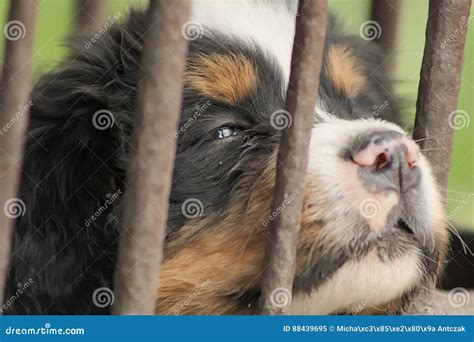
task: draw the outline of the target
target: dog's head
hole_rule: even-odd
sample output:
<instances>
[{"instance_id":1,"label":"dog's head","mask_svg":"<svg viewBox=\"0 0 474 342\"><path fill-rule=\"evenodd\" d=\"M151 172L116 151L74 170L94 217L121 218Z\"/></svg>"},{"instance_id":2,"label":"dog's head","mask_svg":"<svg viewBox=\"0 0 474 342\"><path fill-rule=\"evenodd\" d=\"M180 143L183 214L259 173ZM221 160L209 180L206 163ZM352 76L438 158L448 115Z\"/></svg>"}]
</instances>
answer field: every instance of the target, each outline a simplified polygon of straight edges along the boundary
<instances>
[{"instance_id":1,"label":"dog's head","mask_svg":"<svg viewBox=\"0 0 474 342\"><path fill-rule=\"evenodd\" d=\"M391 86L381 65L384 58L375 47L358 38L340 33L335 22L329 23L317 104L309 149L309 165L303 189L294 189L273 213L270 207L275 184L276 156L282 129L291 124L291 114L283 110L289 74L294 27L295 7L287 8L287 2L230 1L216 2L196 1L192 20L183 27L183 35L190 40L188 61L185 72L182 111L178 131L169 133L177 139L177 150L170 201L165 249L156 304L156 313L177 314L254 313L259 299L269 225L297 195L304 197L293 294L282 288L273 294L276 305L289 305L292 313L354 313L391 303L397 308L404 298L421 285L435 278L442 262L447 240L440 197L428 163L410 136L393 122L399 122L396 98L387 91ZM17 283L31 273L26 264L41 274L43 280L32 303L41 295L55 300L58 312L63 312L63 299L77 298L76 308L89 305L92 291L111 279L113 252L117 231L105 213L83 224L107 198L106 194L123 184L127 158L126 144L132 124L145 14L136 11L125 24L114 26L84 50L83 41L78 52L54 72L45 76L35 87L30 134L36 139L29 139L21 194L28 206L27 215L18 221L15 269ZM104 109L113 116L113 125L97 128L93 118ZM38 241L30 239L37 227L42 231ZM50 242L59 252L50 257ZM115 201L105 212L120 206Z\"/></svg>"},{"instance_id":2,"label":"dog's head","mask_svg":"<svg viewBox=\"0 0 474 342\"><path fill-rule=\"evenodd\" d=\"M169 229L156 308L158 313L196 314L253 312L258 300L264 265L263 260L270 222L278 215L284 214L286 205L297 195L304 196L293 294L281 289L275 290L275 301L291 302L290 312L318 314L340 312L356 313L390 303L399 308L401 298L438 273L447 240L440 197L429 165L416 144L402 128L379 117L397 118L396 100L386 90L390 86L379 69L382 58L374 47L350 40L331 27L328 36L311 139L305 189L294 189L274 213L270 209L275 182L276 156L281 130L291 124L291 114L282 110L287 86L291 42L268 41L263 26L273 27L271 20L253 29L258 32L250 38L246 31L250 23L240 22L242 32L237 32L236 23L227 26L218 19L205 26L209 13L200 25L199 36L191 41L186 73L182 114L178 131L178 146L170 204ZM258 23L258 8L254 8L248 22ZM284 26L293 27L290 14Z\"/></svg>"}]
</instances>

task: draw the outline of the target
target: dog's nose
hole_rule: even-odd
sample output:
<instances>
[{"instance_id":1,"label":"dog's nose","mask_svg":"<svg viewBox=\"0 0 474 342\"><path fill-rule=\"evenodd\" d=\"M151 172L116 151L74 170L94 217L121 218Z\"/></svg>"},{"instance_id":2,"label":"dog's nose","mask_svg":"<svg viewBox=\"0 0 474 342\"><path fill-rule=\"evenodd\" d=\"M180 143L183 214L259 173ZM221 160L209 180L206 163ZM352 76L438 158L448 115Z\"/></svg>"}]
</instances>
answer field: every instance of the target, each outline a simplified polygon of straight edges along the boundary
<instances>
[{"instance_id":1,"label":"dog's nose","mask_svg":"<svg viewBox=\"0 0 474 342\"><path fill-rule=\"evenodd\" d=\"M394 131L384 131L380 132L372 132L358 137L352 146L350 154L352 162L360 167L358 172L362 179L365 186L372 190L385 190L392 189L397 191L404 192L411 188L415 187L420 181L421 171L416 165L418 158L418 153L416 145L413 141L402 134Z\"/></svg>"}]
</instances>

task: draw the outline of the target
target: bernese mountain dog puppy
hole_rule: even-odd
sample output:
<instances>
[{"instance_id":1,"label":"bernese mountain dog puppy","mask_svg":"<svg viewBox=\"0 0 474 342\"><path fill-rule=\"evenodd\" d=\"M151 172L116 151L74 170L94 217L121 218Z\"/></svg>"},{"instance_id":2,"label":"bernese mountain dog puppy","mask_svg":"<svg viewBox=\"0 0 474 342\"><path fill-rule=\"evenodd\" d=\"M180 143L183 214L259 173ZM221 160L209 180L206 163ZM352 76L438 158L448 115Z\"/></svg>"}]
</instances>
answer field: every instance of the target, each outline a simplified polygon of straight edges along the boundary
<instances>
[{"instance_id":1,"label":"bernese mountain dog puppy","mask_svg":"<svg viewBox=\"0 0 474 342\"><path fill-rule=\"evenodd\" d=\"M189 41L189 50L177 146L164 256L156 300L156 314L257 314L268 224L277 213L271 213L271 201L275 180L276 156L281 130L292 118L282 110L288 85L297 1L248 1L194 1L190 26L183 27L183 33ZM437 277L442 267L448 243L441 198L428 162L408 133L401 128L397 98L387 91L393 87L383 67L384 55L373 43L341 31L336 21L330 19L311 138L296 269L290 312L296 314L366 313L374 308L397 313L418 289ZM31 281L32 285L4 311L8 314L107 314L111 308L98 305L92 296L98 288L111 288L116 257L122 193L127 190L124 183L134 111L142 40L144 32L144 11L134 9L123 23L115 24L86 48L87 37L74 39L72 55L38 81L32 93L31 119L27 139L19 198L25 203L25 214L17 218L6 299L13 295L19 285Z\"/></svg>"}]
</instances>

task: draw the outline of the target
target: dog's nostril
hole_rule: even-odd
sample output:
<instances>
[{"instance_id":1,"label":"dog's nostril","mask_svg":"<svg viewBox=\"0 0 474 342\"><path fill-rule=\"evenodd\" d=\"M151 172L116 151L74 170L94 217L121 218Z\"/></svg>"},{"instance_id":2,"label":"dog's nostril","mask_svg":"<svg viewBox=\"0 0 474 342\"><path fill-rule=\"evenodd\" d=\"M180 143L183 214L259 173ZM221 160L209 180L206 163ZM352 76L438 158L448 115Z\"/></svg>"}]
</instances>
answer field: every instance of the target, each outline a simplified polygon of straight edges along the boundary
<instances>
[{"instance_id":1,"label":"dog's nostril","mask_svg":"<svg viewBox=\"0 0 474 342\"><path fill-rule=\"evenodd\" d=\"M358 174L362 179L364 185L371 189L385 190L390 189L402 192L417 186L421 176L421 171L416 166L418 159L418 153L416 145L413 141L398 132L388 131L374 132L358 137L352 144L349 151L352 162L358 166Z\"/></svg>"},{"instance_id":2,"label":"dog's nostril","mask_svg":"<svg viewBox=\"0 0 474 342\"><path fill-rule=\"evenodd\" d=\"M351 149L351 158L354 163L360 166L366 167L370 167L376 170L381 170L390 165L394 159L402 161L410 168L414 168L418 159L418 155L415 144L406 137L399 133L389 131L391 132L378 132L372 133L363 138L356 141ZM403 153L399 153L400 149Z\"/></svg>"},{"instance_id":3,"label":"dog's nostril","mask_svg":"<svg viewBox=\"0 0 474 342\"><path fill-rule=\"evenodd\" d=\"M381 144L374 141L370 141L363 148L352 154L352 161L356 164L363 167L370 167L376 170L380 170L387 166L391 162L392 158L391 146L385 146Z\"/></svg>"},{"instance_id":4,"label":"dog's nostril","mask_svg":"<svg viewBox=\"0 0 474 342\"><path fill-rule=\"evenodd\" d=\"M377 156L374 163L374 166L376 170L380 170L390 163L390 154L389 156L388 152L384 151Z\"/></svg>"},{"instance_id":5,"label":"dog's nostril","mask_svg":"<svg viewBox=\"0 0 474 342\"><path fill-rule=\"evenodd\" d=\"M356 154L352 157L352 161L356 164L363 167L371 167L375 170L380 170L389 165L392 158L389 149L384 149L380 151L368 151Z\"/></svg>"}]
</instances>

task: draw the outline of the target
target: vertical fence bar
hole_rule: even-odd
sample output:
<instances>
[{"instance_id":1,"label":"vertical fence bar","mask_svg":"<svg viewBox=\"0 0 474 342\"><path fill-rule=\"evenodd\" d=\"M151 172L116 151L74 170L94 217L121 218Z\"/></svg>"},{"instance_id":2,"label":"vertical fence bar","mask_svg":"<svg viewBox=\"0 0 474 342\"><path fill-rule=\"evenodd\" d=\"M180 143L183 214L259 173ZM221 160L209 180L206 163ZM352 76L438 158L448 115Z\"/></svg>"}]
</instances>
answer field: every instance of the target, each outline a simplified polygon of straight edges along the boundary
<instances>
[{"instance_id":1,"label":"vertical fence bar","mask_svg":"<svg viewBox=\"0 0 474 342\"><path fill-rule=\"evenodd\" d=\"M375 41L383 48L385 52L390 53L394 51L396 45L400 7L401 0L372 0L371 9L371 20L375 21L380 27L379 35L375 35Z\"/></svg>"},{"instance_id":2,"label":"vertical fence bar","mask_svg":"<svg viewBox=\"0 0 474 342\"><path fill-rule=\"evenodd\" d=\"M131 159L127 176L127 188L124 196L119 253L114 283L116 296L113 314L153 314L155 310L155 301L159 280L159 274L167 217L168 205L176 147L175 133L178 127L182 95L182 84L187 52L187 43L180 32L188 17L190 10L190 1L171 2L166 0L151 0L148 11L147 28L144 36L139 83L137 97L135 127L132 135L131 150Z\"/></svg>"},{"instance_id":3,"label":"vertical fence bar","mask_svg":"<svg viewBox=\"0 0 474 342\"><path fill-rule=\"evenodd\" d=\"M108 2L107 0L76 0L77 15L76 22L76 32L87 35L91 35L99 31L103 24L105 19L106 9Z\"/></svg>"},{"instance_id":4,"label":"vertical fence bar","mask_svg":"<svg viewBox=\"0 0 474 342\"><path fill-rule=\"evenodd\" d=\"M470 10L471 0L429 0L429 13L426 30L426 38L419 84L414 132L412 137L417 141L432 165L434 174L440 188L446 189L448 184L448 177L450 168L455 118L460 86L464 52ZM432 292L429 287L434 288L436 284L427 284L427 289L419 294L405 311L406 314L437 314L432 298Z\"/></svg>"},{"instance_id":5,"label":"vertical fence bar","mask_svg":"<svg viewBox=\"0 0 474 342\"><path fill-rule=\"evenodd\" d=\"M0 83L0 213L0 304L3 304L5 284L8 270L8 264L11 246L13 219L25 212L24 203L16 197L19 183L26 128L28 123L29 108L27 104L31 88L31 62L35 29L37 5L37 0L11 0L9 6L8 22L1 28L6 40L2 70L2 79Z\"/></svg>"},{"instance_id":6,"label":"vertical fence bar","mask_svg":"<svg viewBox=\"0 0 474 342\"><path fill-rule=\"evenodd\" d=\"M265 266L263 277L261 304L263 314L285 314L285 308L273 306L275 293L280 288L284 288L291 294L295 269L296 247L300 224L300 219L303 201L304 183L307 170L308 149L318 91L320 73L326 33L327 11L327 0L299 0L298 14L296 22L295 40L292 55L292 64L285 109L292 117L292 124L282 132L277 162L276 182L271 210L276 211L281 205L285 199L285 194L296 193L297 195L276 218L269 227L270 239L266 249Z\"/></svg>"},{"instance_id":7,"label":"vertical fence bar","mask_svg":"<svg viewBox=\"0 0 474 342\"><path fill-rule=\"evenodd\" d=\"M429 14L426 31L426 39L419 84L415 123L413 138L419 140L419 145L433 165L436 178L440 187L446 190L450 168L452 144L454 132L453 125L459 95L465 43L470 12L471 0L430 0L429 7Z\"/></svg>"}]
</instances>

